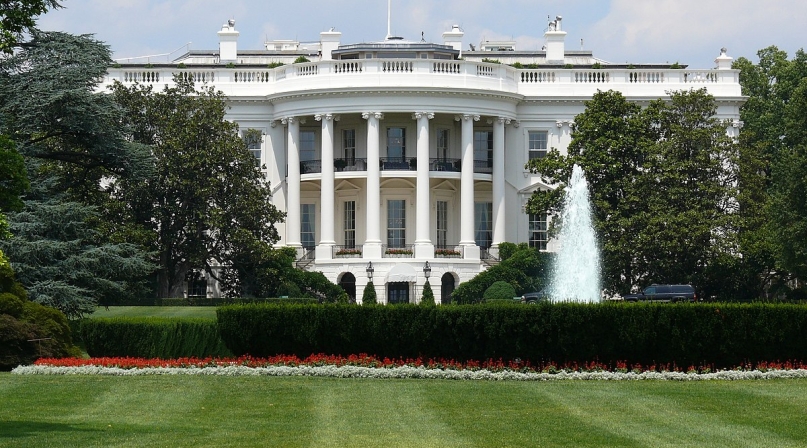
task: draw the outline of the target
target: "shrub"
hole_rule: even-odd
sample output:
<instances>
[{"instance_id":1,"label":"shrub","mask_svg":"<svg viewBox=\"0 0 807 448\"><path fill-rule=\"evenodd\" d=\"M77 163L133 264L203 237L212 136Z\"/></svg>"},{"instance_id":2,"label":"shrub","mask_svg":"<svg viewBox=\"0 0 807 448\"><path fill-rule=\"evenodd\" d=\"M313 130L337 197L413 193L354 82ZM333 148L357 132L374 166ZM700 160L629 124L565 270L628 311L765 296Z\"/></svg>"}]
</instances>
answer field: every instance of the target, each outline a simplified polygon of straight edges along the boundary
<instances>
[{"instance_id":1,"label":"shrub","mask_svg":"<svg viewBox=\"0 0 807 448\"><path fill-rule=\"evenodd\" d=\"M297 297L302 297L302 293L299 288L295 283L288 281L281 283L277 290L277 295L281 297L290 297L288 298Z\"/></svg>"},{"instance_id":2,"label":"shrub","mask_svg":"<svg viewBox=\"0 0 807 448\"><path fill-rule=\"evenodd\" d=\"M377 296L374 285L371 280L365 287L363 292L362 299L362 305L373 305L377 304Z\"/></svg>"},{"instance_id":3,"label":"shrub","mask_svg":"<svg viewBox=\"0 0 807 448\"><path fill-rule=\"evenodd\" d=\"M295 59L293 63L305 63L310 62L310 60L304 56L299 56L299 57Z\"/></svg>"},{"instance_id":4,"label":"shrub","mask_svg":"<svg viewBox=\"0 0 807 448\"><path fill-rule=\"evenodd\" d=\"M199 318L94 318L81 321L80 332L88 353L93 357L112 356L119 356L153 358L204 357L216 356L223 357L232 355L221 341L216 320Z\"/></svg>"},{"instance_id":5,"label":"shrub","mask_svg":"<svg viewBox=\"0 0 807 448\"><path fill-rule=\"evenodd\" d=\"M486 301L493 299L511 299L516 296L516 292L514 287L510 283L503 281L496 281L490 286L486 289L483 295L483 299Z\"/></svg>"},{"instance_id":6,"label":"shrub","mask_svg":"<svg viewBox=\"0 0 807 448\"><path fill-rule=\"evenodd\" d=\"M433 306L436 304L434 295L428 279L425 284L423 289L422 296L420 304L424 306Z\"/></svg>"}]
</instances>

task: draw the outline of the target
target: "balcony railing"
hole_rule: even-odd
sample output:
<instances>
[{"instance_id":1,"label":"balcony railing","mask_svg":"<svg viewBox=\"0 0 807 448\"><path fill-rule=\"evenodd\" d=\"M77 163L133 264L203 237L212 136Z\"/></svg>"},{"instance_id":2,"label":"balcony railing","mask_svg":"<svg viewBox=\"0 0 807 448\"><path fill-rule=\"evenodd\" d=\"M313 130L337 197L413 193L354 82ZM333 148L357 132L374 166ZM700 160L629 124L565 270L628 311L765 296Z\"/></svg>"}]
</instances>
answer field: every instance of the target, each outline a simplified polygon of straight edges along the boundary
<instances>
[{"instance_id":1,"label":"balcony railing","mask_svg":"<svg viewBox=\"0 0 807 448\"><path fill-rule=\"evenodd\" d=\"M321 160L309 160L305 161L300 161L300 174L304 174L321 173Z\"/></svg>"},{"instance_id":2,"label":"balcony railing","mask_svg":"<svg viewBox=\"0 0 807 448\"><path fill-rule=\"evenodd\" d=\"M353 245L337 245L333 247L333 258L362 258L362 249Z\"/></svg>"},{"instance_id":3,"label":"balcony railing","mask_svg":"<svg viewBox=\"0 0 807 448\"><path fill-rule=\"evenodd\" d=\"M394 247L387 245L382 245L382 258L413 258L414 254L413 245L402 245Z\"/></svg>"},{"instance_id":4,"label":"balcony railing","mask_svg":"<svg viewBox=\"0 0 807 448\"><path fill-rule=\"evenodd\" d=\"M461 171L461 159L437 158L431 158L430 161L430 171L438 171L457 172Z\"/></svg>"},{"instance_id":5,"label":"balcony railing","mask_svg":"<svg viewBox=\"0 0 807 448\"><path fill-rule=\"evenodd\" d=\"M434 255L435 253L435 258L463 258L463 246L455 245L436 245Z\"/></svg>"},{"instance_id":6,"label":"balcony railing","mask_svg":"<svg viewBox=\"0 0 807 448\"><path fill-rule=\"evenodd\" d=\"M382 171L395 170L416 170L417 164L416 158L412 157L380 157L380 168Z\"/></svg>"},{"instance_id":7,"label":"balcony railing","mask_svg":"<svg viewBox=\"0 0 807 448\"><path fill-rule=\"evenodd\" d=\"M485 174L492 174L492 161L488 160L474 160L474 173Z\"/></svg>"},{"instance_id":8,"label":"balcony railing","mask_svg":"<svg viewBox=\"0 0 807 448\"><path fill-rule=\"evenodd\" d=\"M367 167L365 158L341 158L334 160L335 172L357 171L366 171Z\"/></svg>"}]
</instances>

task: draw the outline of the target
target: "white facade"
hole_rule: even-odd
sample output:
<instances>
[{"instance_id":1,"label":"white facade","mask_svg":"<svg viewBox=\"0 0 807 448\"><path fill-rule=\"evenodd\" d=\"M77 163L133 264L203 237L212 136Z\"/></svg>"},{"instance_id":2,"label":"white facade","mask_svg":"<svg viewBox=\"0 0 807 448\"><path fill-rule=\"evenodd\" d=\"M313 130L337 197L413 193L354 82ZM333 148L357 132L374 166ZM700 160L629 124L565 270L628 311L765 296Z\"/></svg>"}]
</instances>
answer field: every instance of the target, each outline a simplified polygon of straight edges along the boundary
<instances>
[{"instance_id":1,"label":"white facade","mask_svg":"<svg viewBox=\"0 0 807 448\"><path fill-rule=\"evenodd\" d=\"M234 23L223 28L221 56L216 51L188 53L171 65L126 65L110 69L105 82L168 84L176 72L214 86L227 96L231 107L228 117L243 129L260 129L264 140L253 149L273 187L273 205L287 213L286 223L279 225L281 244L298 248L299 266L324 273L332 281L342 284L360 300L368 278L366 271L370 261L379 302L419 301L425 280L423 267L427 261L432 269L429 280L438 302L446 302L452 289L488 267L500 242L529 242L552 251L553 245L540 230L546 223L524 212L526 201L534 190L551 188L524 168L528 160L551 148L566 151L574 118L598 90L617 90L634 102L644 103L667 96L666 91L705 87L718 101L718 117L736 125L727 131L735 134L742 100L737 71L730 69L731 59L722 52L715 69L673 69L659 65L622 66L605 64L583 51L564 51L559 22L547 28L547 51L516 51L513 43L480 46L480 51L461 51L462 33L457 26L443 34L445 43L407 42L393 36L382 42L340 46L340 33L332 30L322 33L319 45L272 45L270 50L237 51ZM313 62L289 64L300 55L305 55ZM516 62L538 68L519 69L508 65ZM288 64L273 69L266 66L276 61ZM481 62L483 58L500 60L503 64Z\"/></svg>"}]
</instances>

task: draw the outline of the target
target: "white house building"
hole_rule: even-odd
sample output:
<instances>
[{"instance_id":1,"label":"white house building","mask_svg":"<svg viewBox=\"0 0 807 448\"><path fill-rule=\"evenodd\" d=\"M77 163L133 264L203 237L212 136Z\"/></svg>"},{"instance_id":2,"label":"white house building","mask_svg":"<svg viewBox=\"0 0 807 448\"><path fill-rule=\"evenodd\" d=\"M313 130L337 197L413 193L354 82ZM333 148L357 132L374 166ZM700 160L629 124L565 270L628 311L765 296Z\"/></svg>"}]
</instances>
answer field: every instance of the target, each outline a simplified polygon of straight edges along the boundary
<instances>
[{"instance_id":1,"label":"white house building","mask_svg":"<svg viewBox=\"0 0 807 448\"><path fill-rule=\"evenodd\" d=\"M457 25L442 34L443 42L408 41L391 35L378 42L341 44L341 32L331 30L320 33L319 42L271 41L264 50L240 51L234 21L227 22L218 33L221 47L214 51L191 51L167 64L124 64L110 69L105 82L171 84L174 73L192 77L198 83L207 83L224 92L231 107L228 117L244 130L258 129L264 138L250 145L273 188L273 205L287 213L287 221L279 226L282 245L298 248L298 267L320 271L359 300L371 274L380 303L417 302L428 276L438 302L447 303L455 286L475 276L497 260L497 246L503 242L523 242L550 251L555 245L547 237L547 217L527 214L523 206L534 190L552 188L524 168L529 159L543 156L550 147L566 151L574 119L598 90L616 89L632 101L643 103L666 96L666 91L705 87L717 99L718 117L730 123L727 132L737 134L742 100L738 75L724 49L709 70L657 64L616 65L596 59L590 51L567 51L559 16L545 30L546 47L539 51L519 51L514 42L463 43L464 33ZM302 55L312 62L293 63Z\"/></svg>"}]
</instances>

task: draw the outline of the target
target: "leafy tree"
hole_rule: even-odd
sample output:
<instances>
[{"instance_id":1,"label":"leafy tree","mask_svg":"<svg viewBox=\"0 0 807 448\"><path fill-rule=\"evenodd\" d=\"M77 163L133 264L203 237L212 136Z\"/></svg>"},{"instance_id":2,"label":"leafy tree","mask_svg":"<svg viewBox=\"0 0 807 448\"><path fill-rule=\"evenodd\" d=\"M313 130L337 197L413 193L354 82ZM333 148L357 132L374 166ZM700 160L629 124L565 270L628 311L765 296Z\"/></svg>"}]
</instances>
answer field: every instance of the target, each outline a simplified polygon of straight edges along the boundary
<instances>
[{"instance_id":1,"label":"leafy tree","mask_svg":"<svg viewBox=\"0 0 807 448\"><path fill-rule=\"evenodd\" d=\"M61 8L61 5L55 0L0 0L0 52L8 54L12 53L14 48L18 43L23 33L32 31L35 25L35 17L44 13L49 9Z\"/></svg>"},{"instance_id":2,"label":"leafy tree","mask_svg":"<svg viewBox=\"0 0 807 448\"><path fill-rule=\"evenodd\" d=\"M425 306L433 306L436 304L434 294L430 285L429 281L427 280L424 285L421 298L420 305Z\"/></svg>"},{"instance_id":3,"label":"leafy tree","mask_svg":"<svg viewBox=\"0 0 807 448\"><path fill-rule=\"evenodd\" d=\"M150 248L158 254L158 294L162 297L179 297L183 294L186 273L192 269L202 269L223 282L224 291L242 293L246 283L232 280L245 278L242 274L259 267L265 260L270 246L280 239L274 225L284 217L271 203L270 187L238 133L237 125L225 119L226 105L223 94L207 86L197 89L192 81L177 75L174 87L166 87L162 92L154 92L150 86L135 85L128 87L118 83L112 89L114 99L125 111L128 139L148 146L154 173L142 179L123 177L112 180L109 187L112 197L124 205L116 207L119 216L116 222L134 223L136 229L145 229L149 239ZM238 275L221 276L217 269L219 265L235 271Z\"/></svg>"},{"instance_id":4,"label":"leafy tree","mask_svg":"<svg viewBox=\"0 0 807 448\"><path fill-rule=\"evenodd\" d=\"M374 285L371 280L365 287L363 292L362 299L362 305L373 305L377 304L377 296Z\"/></svg>"},{"instance_id":5,"label":"leafy tree","mask_svg":"<svg viewBox=\"0 0 807 448\"><path fill-rule=\"evenodd\" d=\"M484 293L494 282L503 281L516 286L516 295L526 292L540 290L548 279L549 262L551 255L529 247L524 243L517 245L515 250L512 249L513 245L504 242L500 247L506 247L507 258L503 258L500 263L477 275L472 279L460 284L452 294L452 300L458 304L470 304L482 301Z\"/></svg>"},{"instance_id":6,"label":"leafy tree","mask_svg":"<svg viewBox=\"0 0 807 448\"><path fill-rule=\"evenodd\" d=\"M14 142L0 134L0 211L18 210L22 208L22 202L19 196L26 191L29 187L24 160L20 154L16 151Z\"/></svg>"},{"instance_id":7,"label":"leafy tree","mask_svg":"<svg viewBox=\"0 0 807 448\"><path fill-rule=\"evenodd\" d=\"M497 281L487 288L483 294L483 300L507 299L511 299L516 296L515 288L509 283L505 281Z\"/></svg>"},{"instance_id":8,"label":"leafy tree","mask_svg":"<svg viewBox=\"0 0 807 448\"><path fill-rule=\"evenodd\" d=\"M635 287L654 282L707 284L706 271L722 255L736 250L734 217L736 213L736 157L734 144L726 134L726 125L715 117L715 100L704 90L671 93L669 100L656 100L645 109L629 102L618 92L598 92L586 105L586 111L577 116L567 157L554 150L544 159L532 159L528 167L549 182L561 186L550 192L537 192L527 205L531 213L556 213L561 203L562 187L569 178L574 164L582 166L589 182L596 230L602 246L604 287L609 291L624 293Z\"/></svg>"},{"instance_id":9,"label":"leafy tree","mask_svg":"<svg viewBox=\"0 0 807 448\"><path fill-rule=\"evenodd\" d=\"M749 97L741 110L741 119L744 125L741 134L741 155L740 200L741 213L740 242L744 263L747 267L748 275L754 282L748 282L758 296L767 287L769 293L776 293L777 285L784 286L792 277L804 279L805 263L802 235L807 217L802 202L797 196L804 188L803 167L804 157L804 149L807 145L805 93L807 89L807 54L802 50L797 51L793 59L789 61L787 53L773 46L758 51L759 63L755 64L745 58L738 58L733 67L739 70L743 94Z\"/></svg>"}]
</instances>

